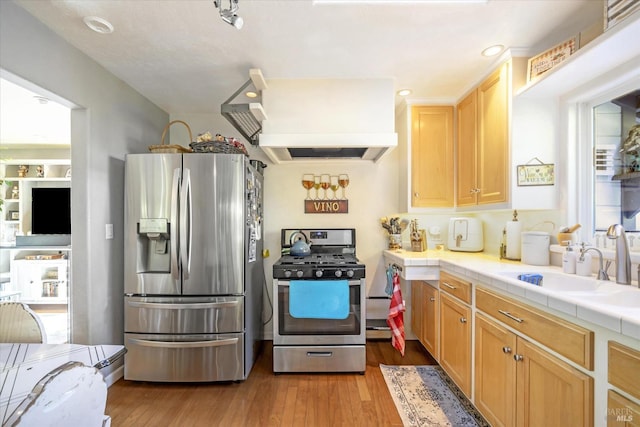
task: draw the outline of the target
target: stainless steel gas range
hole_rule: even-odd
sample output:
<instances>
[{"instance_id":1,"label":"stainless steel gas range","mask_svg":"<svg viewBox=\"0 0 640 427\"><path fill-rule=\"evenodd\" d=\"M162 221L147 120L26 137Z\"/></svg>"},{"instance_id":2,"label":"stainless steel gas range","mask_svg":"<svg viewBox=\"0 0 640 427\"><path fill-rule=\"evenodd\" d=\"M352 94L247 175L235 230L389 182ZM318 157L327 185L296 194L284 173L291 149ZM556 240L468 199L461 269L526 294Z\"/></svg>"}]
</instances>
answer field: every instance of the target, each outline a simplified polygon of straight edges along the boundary
<instances>
[{"instance_id":1,"label":"stainless steel gas range","mask_svg":"<svg viewBox=\"0 0 640 427\"><path fill-rule=\"evenodd\" d=\"M366 366L365 266L356 258L355 229L282 229L281 234L282 256L273 266L274 326L273 373L292 372L365 372ZM291 248L301 238L310 244L310 253L303 256L290 255Z\"/></svg>"}]
</instances>

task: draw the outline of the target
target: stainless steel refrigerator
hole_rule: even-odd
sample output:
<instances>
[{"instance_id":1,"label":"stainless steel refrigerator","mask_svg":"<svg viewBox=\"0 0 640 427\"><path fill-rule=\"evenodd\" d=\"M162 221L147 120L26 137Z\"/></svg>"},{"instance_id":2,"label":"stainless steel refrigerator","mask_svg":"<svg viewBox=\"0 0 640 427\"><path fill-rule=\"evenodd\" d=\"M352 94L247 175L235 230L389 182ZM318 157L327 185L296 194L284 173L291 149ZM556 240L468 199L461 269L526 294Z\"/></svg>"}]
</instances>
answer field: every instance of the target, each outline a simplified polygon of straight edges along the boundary
<instances>
[{"instance_id":1,"label":"stainless steel refrigerator","mask_svg":"<svg viewBox=\"0 0 640 427\"><path fill-rule=\"evenodd\" d=\"M125 241L124 313L126 357L124 377L128 380L175 382L233 381L246 379L258 354L262 338L262 290L265 283L262 254L262 200L263 178L244 155L203 153L127 155L125 167Z\"/></svg>"}]
</instances>

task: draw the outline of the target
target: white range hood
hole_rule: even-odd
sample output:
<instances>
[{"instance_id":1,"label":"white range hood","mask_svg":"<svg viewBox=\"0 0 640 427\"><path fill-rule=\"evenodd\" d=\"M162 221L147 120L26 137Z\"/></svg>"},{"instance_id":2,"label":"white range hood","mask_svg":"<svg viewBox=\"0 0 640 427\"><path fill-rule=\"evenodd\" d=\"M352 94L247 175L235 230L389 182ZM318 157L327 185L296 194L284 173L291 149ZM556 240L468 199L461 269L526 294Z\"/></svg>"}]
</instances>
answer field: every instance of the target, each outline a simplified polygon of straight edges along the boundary
<instances>
[{"instance_id":1,"label":"white range hood","mask_svg":"<svg viewBox=\"0 0 640 427\"><path fill-rule=\"evenodd\" d=\"M269 113L268 119L263 122L262 132L259 136L259 145L274 163L328 159L361 160L376 162L397 146L397 135L394 131L395 110L393 81L389 79L315 79L281 80L269 80L269 88L263 92L263 106Z\"/></svg>"}]
</instances>

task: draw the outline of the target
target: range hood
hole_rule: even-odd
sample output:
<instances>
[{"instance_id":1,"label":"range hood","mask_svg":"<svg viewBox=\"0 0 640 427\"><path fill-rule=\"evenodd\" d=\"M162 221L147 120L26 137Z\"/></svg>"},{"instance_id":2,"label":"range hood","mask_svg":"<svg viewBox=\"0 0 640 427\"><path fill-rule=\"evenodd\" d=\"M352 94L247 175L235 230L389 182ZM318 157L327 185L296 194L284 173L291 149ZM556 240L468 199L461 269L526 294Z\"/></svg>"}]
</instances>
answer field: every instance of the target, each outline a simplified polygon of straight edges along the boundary
<instances>
[{"instance_id":1,"label":"range hood","mask_svg":"<svg viewBox=\"0 0 640 427\"><path fill-rule=\"evenodd\" d=\"M317 160L363 160L377 162L398 145L395 130L395 97L393 80L387 79L271 79L268 88L263 94L263 103L269 114L269 119L263 123L264 127L259 137L259 146L274 163Z\"/></svg>"},{"instance_id":2,"label":"range hood","mask_svg":"<svg viewBox=\"0 0 640 427\"><path fill-rule=\"evenodd\" d=\"M332 160L340 159L349 160L366 160L377 162L386 154L397 145L397 134L393 133L383 134L379 133L349 134L336 134L325 133L321 134L261 134L259 140L259 145L273 163L280 163L301 160L321 160L325 159Z\"/></svg>"},{"instance_id":3,"label":"range hood","mask_svg":"<svg viewBox=\"0 0 640 427\"><path fill-rule=\"evenodd\" d=\"M253 145L258 145L258 136L262 129L262 121L266 120L267 116L262 106L259 102L243 103L231 103L251 85L256 89L256 94L260 95L262 91L267 87L266 82L259 69L250 69L250 79L242 86L228 99L221 105L221 113L234 127L248 141Z\"/></svg>"}]
</instances>

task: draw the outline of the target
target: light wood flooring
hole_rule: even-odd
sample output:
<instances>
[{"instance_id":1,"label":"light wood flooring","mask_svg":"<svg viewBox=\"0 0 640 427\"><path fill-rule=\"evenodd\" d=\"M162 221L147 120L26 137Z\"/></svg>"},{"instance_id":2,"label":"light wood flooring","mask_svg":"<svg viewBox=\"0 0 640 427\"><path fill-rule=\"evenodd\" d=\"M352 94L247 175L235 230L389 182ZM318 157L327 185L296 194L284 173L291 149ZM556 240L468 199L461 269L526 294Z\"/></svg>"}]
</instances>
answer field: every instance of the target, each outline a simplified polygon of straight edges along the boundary
<instances>
[{"instance_id":1,"label":"light wood flooring","mask_svg":"<svg viewBox=\"0 0 640 427\"><path fill-rule=\"evenodd\" d=\"M404 358L392 347L389 340L367 340L367 373L311 374L284 374L274 375L272 371L272 341L266 341L262 351L246 381L234 383L179 384L136 382L120 380L109 388L106 411L113 427L136 426L402 426L401 421L379 368L379 364L398 365L427 365L436 363L426 350L416 341L407 341Z\"/></svg>"}]
</instances>

